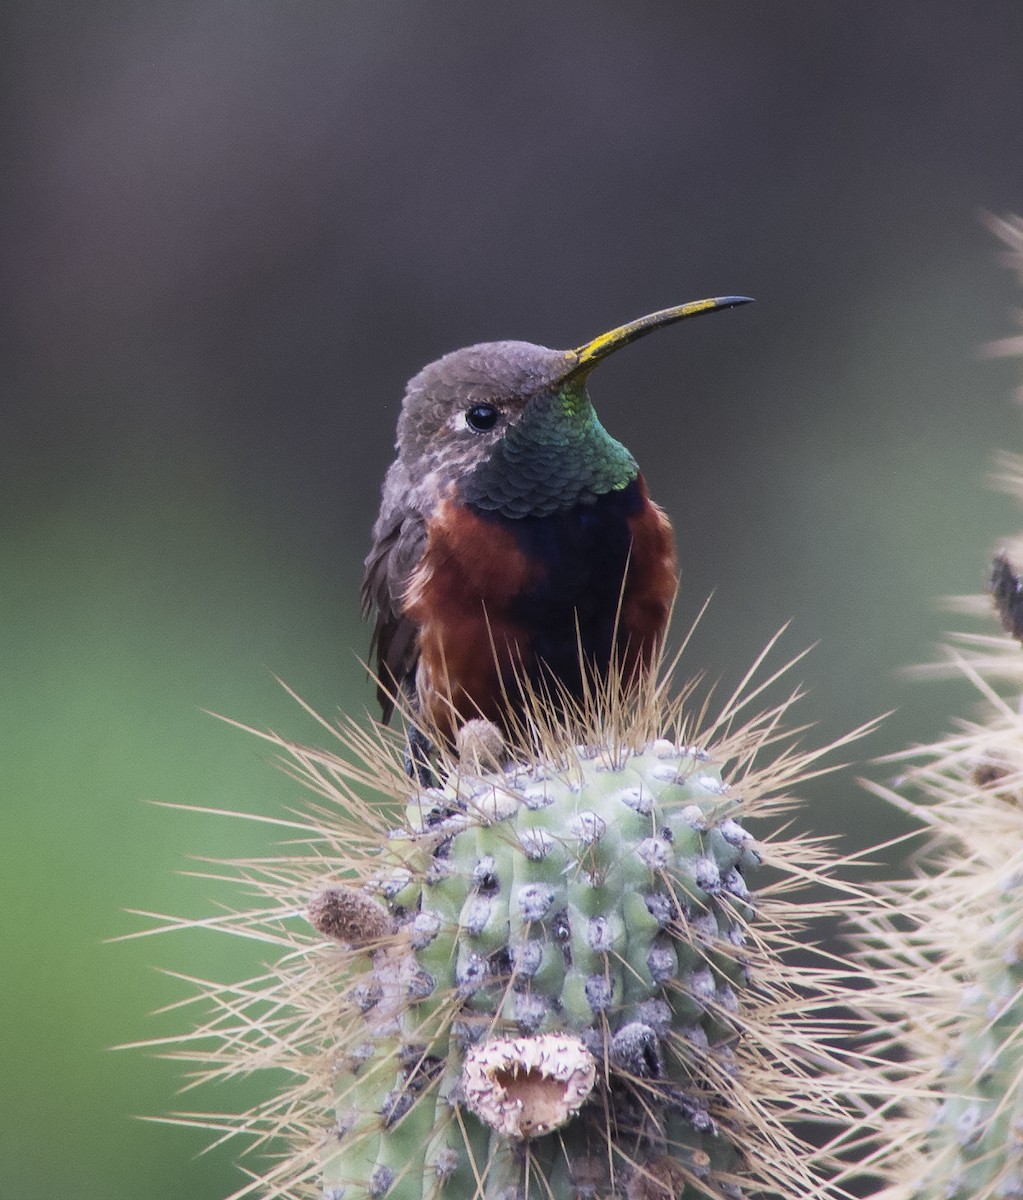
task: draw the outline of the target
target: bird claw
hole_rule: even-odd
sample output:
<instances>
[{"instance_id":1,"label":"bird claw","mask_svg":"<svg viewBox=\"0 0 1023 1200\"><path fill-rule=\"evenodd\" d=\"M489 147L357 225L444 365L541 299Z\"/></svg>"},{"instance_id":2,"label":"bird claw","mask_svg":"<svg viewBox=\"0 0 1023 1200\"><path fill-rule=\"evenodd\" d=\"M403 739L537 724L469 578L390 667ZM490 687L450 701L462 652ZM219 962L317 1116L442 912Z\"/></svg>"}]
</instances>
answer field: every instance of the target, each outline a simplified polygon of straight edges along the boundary
<instances>
[{"instance_id":1,"label":"bird claw","mask_svg":"<svg viewBox=\"0 0 1023 1200\"><path fill-rule=\"evenodd\" d=\"M407 730L406 748L403 758L404 769L408 777L415 780L421 787L429 788L438 786L439 780L432 763L431 758L434 747L429 738L416 726L409 726Z\"/></svg>"}]
</instances>

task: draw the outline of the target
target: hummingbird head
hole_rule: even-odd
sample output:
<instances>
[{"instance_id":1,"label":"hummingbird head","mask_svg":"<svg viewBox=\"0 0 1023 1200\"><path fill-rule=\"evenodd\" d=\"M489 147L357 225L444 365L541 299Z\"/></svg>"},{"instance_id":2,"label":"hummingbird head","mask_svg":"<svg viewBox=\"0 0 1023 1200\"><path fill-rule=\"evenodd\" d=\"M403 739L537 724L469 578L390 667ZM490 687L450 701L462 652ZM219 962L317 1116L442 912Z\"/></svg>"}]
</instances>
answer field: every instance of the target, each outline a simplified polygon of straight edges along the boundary
<instances>
[{"instance_id":1,"label":"hummingbird head","mask_svg":"<svg viewBox=\"0 0 1023 1200\"><path fill-rule=\"evenodd\" d=\"M481 343L448 354L425 367L408 384L398 424L397 447L413 489L437 498L454 486L461 501L508 516L547 515L626 487L639 471L631 453L604 430L584 386L592 368L617 349L655 329L685 318L750 302L744 297L721 297L663 310L607 332L574 350L560 351L518 341Z\"/></svg>"}]
</instances>

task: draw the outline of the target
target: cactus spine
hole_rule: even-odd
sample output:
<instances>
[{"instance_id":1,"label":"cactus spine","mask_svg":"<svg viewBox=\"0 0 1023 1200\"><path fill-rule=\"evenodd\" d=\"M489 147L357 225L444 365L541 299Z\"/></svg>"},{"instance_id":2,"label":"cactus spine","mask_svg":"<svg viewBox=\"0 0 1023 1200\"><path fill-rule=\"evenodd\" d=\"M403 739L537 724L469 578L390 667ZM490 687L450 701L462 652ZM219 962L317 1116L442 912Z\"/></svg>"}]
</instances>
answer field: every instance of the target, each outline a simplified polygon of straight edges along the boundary
<instances>
[{"instance_id":1,"label":"cactus spine","mask_svg":"<svg viewBox=\"0 0 1023 1200\"><path fill-rule=\"evenodd\" d=\"M213 1079L264 1067L289 1069L295 1085L235 1119L182 1112L176 1119L238 1129L287 1152L237 1195L344 1200L514 1200L531 1195L570 1200L826 1195L844 1172L832 1151L805 1144L797 1128L802 1122L846 1122L848 1097L863 1090L860 1068L836 1047L851 1025L835 1008L849 999L846 965L807 949L806 927L843 909L852 893L844 884L822 899L819 885L838 867L816 839L772 836L755 843L746 822L788 815L799 782L822 771L820 751L801 751L781 731L787 701L741 722L764 685L746 683L714 720L694 721L688 691L671 701L653 676L626 692L611 684L569 723L538 700L527 749L506 750L493 727L478 729L442 760L438 787L414 786L403 773L401 741L384 729L347 722L336 728L343 753L310 749L264 734L319 798L295 827L308 849L235 866L258 907L213 921L215 928L272 943L277 961L257 980L201 988L215 1015L181 1038L177 1050ZM776 882L758 881L762 856Z\"/></svg>"}]
</instances>

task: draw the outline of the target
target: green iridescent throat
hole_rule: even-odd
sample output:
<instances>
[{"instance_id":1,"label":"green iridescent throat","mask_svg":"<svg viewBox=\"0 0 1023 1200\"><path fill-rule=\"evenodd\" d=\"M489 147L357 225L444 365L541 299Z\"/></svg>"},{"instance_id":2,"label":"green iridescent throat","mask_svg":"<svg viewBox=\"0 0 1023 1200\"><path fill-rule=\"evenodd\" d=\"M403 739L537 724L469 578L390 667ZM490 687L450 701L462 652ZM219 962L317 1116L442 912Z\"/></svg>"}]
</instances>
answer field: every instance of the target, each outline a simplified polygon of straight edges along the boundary
<instances>
[{"instance_id":1,"label":"green iridescent throat","mask_svg":"<svg viewBox=\"0 0 1023 1200\"><path fill-rule=\"evenodd\" d=\"M609 435L600 422L582 385L571 385L556 393L543 393L531 398L518 421L510 427L488 458L481 462L463 483L461 490L462 499L475 507L514 518L563 512L610 492L623 490L638 476L638 465L628 449Z\"/></svg>"}]
</instances>

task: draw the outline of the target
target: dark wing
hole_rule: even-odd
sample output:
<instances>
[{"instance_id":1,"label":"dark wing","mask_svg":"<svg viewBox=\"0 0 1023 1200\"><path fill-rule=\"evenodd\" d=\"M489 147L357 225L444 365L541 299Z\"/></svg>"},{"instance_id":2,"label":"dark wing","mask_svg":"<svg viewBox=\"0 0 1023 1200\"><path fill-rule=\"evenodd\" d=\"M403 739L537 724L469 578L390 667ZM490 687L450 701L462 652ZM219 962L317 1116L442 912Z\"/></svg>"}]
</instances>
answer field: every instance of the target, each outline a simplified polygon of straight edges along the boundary
<instances>
[{"instance_id":1,"label":"dark wing","mask_svg":"<svg viewBox=\"0 0 1023 1200\"><path fill-rule=\"evenodd\" d=\"M361 592L363 617L376 616L370 650L378 678L377 696L385 723L389 721L394 709L394 696L403 693L412 695L418 656L418 627L403 614L403 600L410 578L425 551L427 534L425 518L407 503L409 489L404 467L397 460L389 470L385 480L381 510L373 529L373 546L366 560Z\"/></svg>"}]
</instances>

